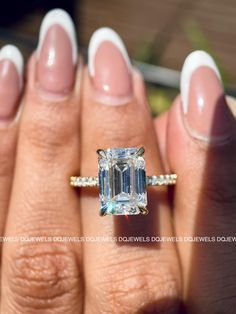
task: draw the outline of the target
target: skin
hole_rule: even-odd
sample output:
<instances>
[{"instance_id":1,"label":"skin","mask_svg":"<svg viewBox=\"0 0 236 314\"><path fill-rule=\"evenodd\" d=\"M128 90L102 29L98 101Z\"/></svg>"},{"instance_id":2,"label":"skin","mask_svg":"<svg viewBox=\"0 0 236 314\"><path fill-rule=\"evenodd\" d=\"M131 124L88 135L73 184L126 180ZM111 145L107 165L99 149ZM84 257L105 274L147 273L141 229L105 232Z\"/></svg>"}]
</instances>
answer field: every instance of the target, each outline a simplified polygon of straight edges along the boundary
<instances>
[{"instance_id":1,"label":"skin","mask_svg":"<svg viewBox=\"0 0 236 314\"><path fill-rule=\"evenodd\" d=\"M1 232L9 236L53 235L80 236L139 235L151 236L232 234L235 229L235 183L236 178L235 129L231 141L214 148L210 148L189 136L183 126L179 99L176 100L169 112L163 115L153 123L148 110L143 81L138 72L133 74L134 99L124 106L112 107L99 103L92 96L92 86L86 68L78 67L74 90L70 95L59 100L45 97L40 91L35 80L35 57L33 56L28 64L27 81L24 97L24 109L20 120L0 132L1 139L9 137L8 145L1 146L0 179ZM177 313L185 308L188 313L229 313L235 306L235 254L232 245L197 246L191 243L131 244L119 244L110 242L84 243L3 243L1 274L1 314L18 313ZM79 172L83 175L95 175L97 168L95 152L98 144L102 147L145 146L148 173L161 173L169 169L179 174L179 180L174 193L175 208L173 212L166 188L150 189L150 214L146 216L130 217L128 221L123 217L99 217L97 191L83 189L79 194L68 186L69 175ZM18 143L15 165L16 133L19 126ZM82 70L83 78L80 83Z\"/></svg>"},{"instance_id":2,"label":"skin","mask_svg":"<svg viewBox=\"0 0 236 314\"><path fill-rule=\"evenodd\" d=\"M169 113L167 131L167 153L169 164L174 171L178 170L180 182L176 189L174 217L176 236L190 236L226 237L235 235L236 207L236 195L235 191L236 177L235 167L236 145L236 136L235 119L232 120L231 138L227 141L220 142L216 145L208 145L191 137L184 128L181 118L180 102L178 98L173 105ZM180 256L183 274L183 294L188 308L193 308L196 313L230 313L235 306L236 300L234 292L235 284L233 277L235 260L234 243L194 244L190 242L178 242L178 251Z\"/></svg>"}]
</instances>

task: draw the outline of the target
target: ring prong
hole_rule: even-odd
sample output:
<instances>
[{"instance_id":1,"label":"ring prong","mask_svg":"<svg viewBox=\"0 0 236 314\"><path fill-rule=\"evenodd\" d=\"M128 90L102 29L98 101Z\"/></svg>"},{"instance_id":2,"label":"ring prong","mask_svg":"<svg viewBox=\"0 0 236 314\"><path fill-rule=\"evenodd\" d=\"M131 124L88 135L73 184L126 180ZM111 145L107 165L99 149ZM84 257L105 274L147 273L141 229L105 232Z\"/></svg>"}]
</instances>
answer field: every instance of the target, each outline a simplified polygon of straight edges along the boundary
<instances>
[{"instance_id":1,"label":"ring prong","mask_svg":"<svg viewBox=\"0 0 236 314\"><path fill-rule=\"evenodd\" d=\"M144 147L140 147L137 152L136 155L139 156L143 156L145 152L145 151Z\"/></svg>"},{"instance_id":2,"label":"ring prong","mask_svg":"<svg viewBox=\"0 0 236 314\"><path fill-rule=\"evenodd\" d=\"M102 211L101 212L100 210L99 215L102 217L107 215L106 212Z\"/></svg>"},{"instance_id":3,"label":"ring prong","mask_svg":"<svg viewBox=\"0 0 236 314\"><path fill-rule=\"evenodd\" d=\"M149 212L147 208L143 207L139 207L140 213L143 215L147 215Z\"/></svg>"},{"instance_id":4,"label":"ring prong","mask_svg":"<svg viewBox=\"0 0 236 314\"><path fill-rule=\"evenodd\" d=\"M97 152L97 154L103 158L106 158L106 154L104 150L102 149L98 149Z\"/></svg>"}]
</instances>

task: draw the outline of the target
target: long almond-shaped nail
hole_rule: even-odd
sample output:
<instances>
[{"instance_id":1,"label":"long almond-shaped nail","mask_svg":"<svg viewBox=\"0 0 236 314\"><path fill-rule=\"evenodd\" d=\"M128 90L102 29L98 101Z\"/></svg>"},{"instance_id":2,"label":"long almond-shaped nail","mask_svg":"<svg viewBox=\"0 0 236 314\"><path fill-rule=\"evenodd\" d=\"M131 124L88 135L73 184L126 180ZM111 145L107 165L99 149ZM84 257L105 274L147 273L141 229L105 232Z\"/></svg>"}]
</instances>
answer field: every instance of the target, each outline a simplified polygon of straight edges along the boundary
<instances>
[{"instance_id":1,"label":"long almond-shaped nail","mask_svg":"<svg viewBox=\"0 0 236 314\"><path fill-rule=\"evenodd\" d=\"M72 20L68 14L63 10L59 9L56 9L49 12L45 17L41 25L39 37L39 41L37 51L37 80L41 89L52 94L65 95L69 93L73 87L75 76L75 65L77 61L77 48L75 30Z\"/></svg>"},{"instance_id":2,"label":"long almond-shaped nail","mask_svg":"<svg viewBox=\"0 0 236 314\"><path fill-rule=\"evenodd\" d=\"M193 136L199 139L210 141L221 141L231 137L231 115L228 107L226 103L224 92L219 72L215 63L209 54L203 51L194 51L186 58L181 75L181 96L186 125L192 136Z\"/></svg>"},{"instance_id":3,"label":"long almond-shaped nail","mask_svg":"<svg viewBox=\"0 0 236 314\"><path fill-rule=\"evenodd\" d=\"M89 44L88 57L88 67L95 93L94 94L97 99L102 102L113 105L118 105L127 103L132 97L132 74L130 61L124 45L118 34L109 28L99 28L92 36Z\"/></svg>"},{"instance_id":4,"label":"long almond-shaped nail","mask_svg":"<svg viewBox=\"0 0 236 314\"><path fill-rule=\"evenodd\" d=\"M15 46L11 45L5 45L0 51L0 123L2 124L7 123L12 120L16 113L19 105L19 101L21 93L23 81L23 58L19 50Z\"/></svg>"}]
</instances>

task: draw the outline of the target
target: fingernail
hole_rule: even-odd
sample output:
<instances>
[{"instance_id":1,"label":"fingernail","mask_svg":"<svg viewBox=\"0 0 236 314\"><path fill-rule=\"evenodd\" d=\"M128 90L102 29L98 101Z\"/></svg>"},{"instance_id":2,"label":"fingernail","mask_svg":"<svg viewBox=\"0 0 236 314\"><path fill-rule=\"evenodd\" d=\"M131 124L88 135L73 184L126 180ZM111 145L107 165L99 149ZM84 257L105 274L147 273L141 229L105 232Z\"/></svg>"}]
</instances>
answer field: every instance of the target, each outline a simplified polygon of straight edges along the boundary
<instances>
[{"instance_id":1,"label":"fingernail","mask_svg":"<svg viewBox=\"0 0 236 314\"><path fill-rule=\"evenodd\" d=\"M64 10L56 9L49 12L44 18L40 28L39 41L37 51L37 80L39 85L42 90L53 94L62 95L62 96L67 94L72 90L75 77L75 67L77 60L77 50L75 30L72 20L68 14Z\"/></svg>"},{"instance_id":2,"label":"fingernail","mask_svg":"<svg viewBox=\"0 0 236 314\"><path fill-rule=\"evenodd\" d=\"M89 72L94 88L94 95L97 100L107 104L116 105L124 104L131 100L133 94L132 91L132 74L130 61L125 47L119 35L110 28L99 28L92 36L89 44L88 55L88 66Z\"/></svg>"},{"instance_id":3,"label":"fingernail","mask_svg":"<svg viewBox=\"0 0 236 314\"><path fill-rule=\"evenodd\" d=\"M192 136L202 140L211 141L221 141L227 139L231 136L231 115L227 105L221 80L220 74L214 61L209 54L203 51L193 51L186 59L184 63L181 75L181 96L186 126Z\"/></svg>"},{"instance_id":4,"label":"fingernail","mask_svg":"<svg viewBox=\"0 0 236 314\"><path fill-rule=\"evenodd\" d=\"M11 45L5 45L0 51L0 123L3 124L7 123L12 120L15 115L19 105L19 101L21 93L23 81L23 58L20 51L15 46Z\"/></svg>"}]
</instances>

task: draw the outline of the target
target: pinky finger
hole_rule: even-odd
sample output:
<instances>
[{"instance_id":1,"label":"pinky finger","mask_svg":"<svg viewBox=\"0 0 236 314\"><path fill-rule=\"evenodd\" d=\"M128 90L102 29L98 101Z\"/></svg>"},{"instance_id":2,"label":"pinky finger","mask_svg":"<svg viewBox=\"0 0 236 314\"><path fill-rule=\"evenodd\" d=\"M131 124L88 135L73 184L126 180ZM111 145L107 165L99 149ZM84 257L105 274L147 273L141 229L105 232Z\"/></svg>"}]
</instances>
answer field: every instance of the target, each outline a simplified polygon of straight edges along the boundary
<instances>
[{"instance_id":1,"label":"pinky finger","mask_svg":"<svg viewBox=\"0 0 236 314\"><path fill-rule=\"evenodd\" d=\"M23 72L23 59L21 53L15 46L7 45L0 50L0 236L2 236L4 232L4 228L9 200L13 176L18 128L18 110L23 82L22 76ZM2 246L0 246L0 253L1 255Z\"/></svg>"}]
</instances>

